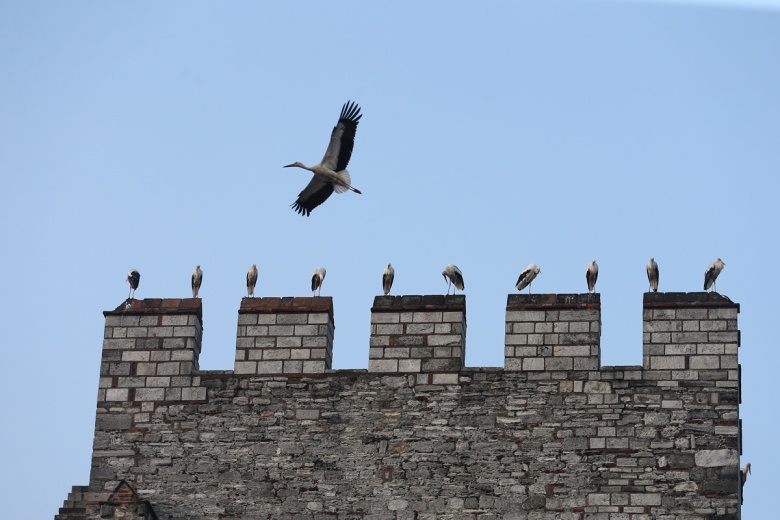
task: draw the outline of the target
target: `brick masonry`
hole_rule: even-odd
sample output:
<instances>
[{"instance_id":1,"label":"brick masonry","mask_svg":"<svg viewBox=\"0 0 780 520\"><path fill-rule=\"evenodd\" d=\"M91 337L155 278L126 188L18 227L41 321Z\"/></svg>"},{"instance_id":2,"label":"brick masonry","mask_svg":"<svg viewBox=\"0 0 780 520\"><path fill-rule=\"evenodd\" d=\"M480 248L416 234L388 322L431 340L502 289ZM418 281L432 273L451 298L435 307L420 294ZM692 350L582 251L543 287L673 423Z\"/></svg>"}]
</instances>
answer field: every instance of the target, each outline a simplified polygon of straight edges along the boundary
<instances>
[{"instance_id":1,"label":"brick masonry","mask_svg":"<svg viewBox=\"0 0 780 520\"><path fill-rule=\"evenodd\" d=\"M429 373L433 378L435 373L448 372L458 372L464 367L465 353L466 317L465 296L430 296L376 296L371 312L371 328L369 356L369 371L398 373L417 372Z\"/></svg>"},{"instance_id":2,"label":"brick masonry","mask_svg":"<svg viewBox=\"0 0 780 520\"><path fill-rule=\"evenodd\" d=\"M234 373L243 375L258 374L320 374L331 368L333 341L335 329L333 317L333 303L331 297L310 297L284 298L267 297L263 298L243 298L239 312Z\"/></svg>"},{"instance_id":3,"label":"brick masonry","mask_svg":"<svg viewBox=\"0 0 780 520\"><path fill-rule=\"evenodd\" d=\"M236 371L198 371L202 319L199 300L145 300L107 313L90 483L66 501L68 520L104 518L120 506L115 493L125 485L160 518L214 519L219 518L451 519L606 520L692 519L733 520L739 518L738 464L740 452L737 304L713 293L657 293L644 296L644 366L599 366L600 304L598 295L509 295L506 316L505 368L465 368L465 297L377 297L372 308L369 362L390 361L388 365L374 363L370 369L279 373L240 372L238 361L262 362L266 351L320 348L303 342L331 338L332 304L326 298L241 302ZM326 314L330 321L317 324L317 334L271 332L280 316L308 316ZM413 357L413 353L430 346L431 341L444 343L451 355ZM445 360L445 366L425 367L425 360ZM300 346L281 343L280 338L300 338ZM260 323L265 315L275 315L276 323ZM282 313L278 305L296 307L295 312ZM274 345L257 339L275 337Z\"/></svg>"}]
</instances>

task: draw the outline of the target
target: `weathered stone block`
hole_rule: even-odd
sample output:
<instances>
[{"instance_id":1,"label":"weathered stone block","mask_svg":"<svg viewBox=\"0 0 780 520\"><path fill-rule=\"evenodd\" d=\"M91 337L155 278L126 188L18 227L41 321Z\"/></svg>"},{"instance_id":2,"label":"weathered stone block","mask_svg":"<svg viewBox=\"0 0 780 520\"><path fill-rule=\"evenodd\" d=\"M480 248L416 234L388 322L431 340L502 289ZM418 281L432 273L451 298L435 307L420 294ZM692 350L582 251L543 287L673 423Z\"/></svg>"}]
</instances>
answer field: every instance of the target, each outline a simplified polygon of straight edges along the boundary
<instances>
[{"instance_id":1,"label":"weathered stone block","mask_svg":"<svg viewBox=\"0 0 780 520\"><path fill-rule=\"evenodd\" d=\"M421 371L421 359L399 359L397 368L398 372L407 373L416 373Z\"/></svg>"},{"instance_id":2,"label":"weathered stone block","mask_svg":"<svg viewBox=\"0 0 780 520\"><path fill-rule=\"evenodd\" d=\"M371 315L371 324L394 324L400 322L400 314L392 312L373 312Z\"/></svg>"},{"instance_id":3,"label":"weathered stone block","mask_svg":"<svg viewBox=\"0 0 780 520\"><path fill-rule=\"evenodd\" d=\"M694 456L696 466L705 467L712 467L733 466L739 463L739 455L737 451L733 449L727 449L707 450L703 449L697 451Z\"/></svg>"},{"instance_id":4,"label":"weathered stone block","mask_svg":"<svg viewBox=\"0 0 780 520\"><path fill-rule=\"evenodd\" d=\"M368 368L369 372L398 372L398 360L394 359L369 359Z\"/></svg>"},{"instance_id":5,"label":"weathered stone block","mask_svg":"<svg viewBox=\"0 0 780 520\"><path fill-rule=\"evenodd\" d=\"M236 361L234 368L234 372L237 374L254 374L258 373L257 368L257 362L253 361Z\"/></svg>"},{"instance_id":6,"label":"weathered stone block","mask_svg":"<svg viewBox=\"0 0 780 520\"><path fill-rule=\"evenodd\" d=\"M275 360L271 361L257 361L257 374L279 374L283 373L283 361L279 360Z\"/></svg>"},{"instance_id":7,"label":"weathered stone block","mask_svg":"<svg viewBox=\"0 0 780 520\"><path fill-rule=\"evenodd\" d=\"M689 359L689 368L693 370L710 369L716 369L720 368L720 360L719 356L691 356Z\"/></svg>"}]
</instances>

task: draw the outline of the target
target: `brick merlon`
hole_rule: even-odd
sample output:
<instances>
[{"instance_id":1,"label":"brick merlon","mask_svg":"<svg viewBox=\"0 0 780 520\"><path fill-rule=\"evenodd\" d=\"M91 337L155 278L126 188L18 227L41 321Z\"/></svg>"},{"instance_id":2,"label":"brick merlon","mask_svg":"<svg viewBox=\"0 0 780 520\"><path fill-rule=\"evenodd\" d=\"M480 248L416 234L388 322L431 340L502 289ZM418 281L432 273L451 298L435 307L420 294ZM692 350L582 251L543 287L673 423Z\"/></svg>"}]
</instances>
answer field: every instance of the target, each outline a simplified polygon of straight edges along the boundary
<instances>
[{"instance_id":1,"label":"brick merlon","mask_svg":"<svg viewBox=\"0 0 780 520\"><path fill-rule=\"evenodd\" d=\"M199 298L184 298L150 299L149 298L142 300L132 299L127 307L127 300L112 311L103 311L104 316L150 315L197 315L202 323L202 300Z\"/></svg>"},{"instance_id":2,"label":"brick merlon","mask_svg":"<svg viewBox=\"0 0 780 520\"><path fill-rule=\"evenodd\" d=\"M402 296L376 296L371 309L371 313L382 312L434 311L459 311L466 312L466 300L465 295L406 295Z\"/></svg>"},{"instance_id":3,"label":"brick merlon","mask_svg":"<svg viewBox=\"0 0 780 520\"><path fill-rule=\"evenodd\" d=\"M239 314L255 313L260 314L308 313L327 313L333 318L333 302L332 297L327 296L325 297L262 297L256 298L244 297L241 302Z\"/></svg>"},{"instance_id":4,"label":"brick merlon","mask_svg":"<svg viewBox=\"0 0 780 520\"><path fill-rule=\"evenodd\" d=\"M714 292L692 292L688 293L678 292L649 292L644 293L643 304L644 308L684 308L697 307L704 308L721 307L736 308L739 313L739 304L733 302L727 297Z\"/></svg>"},{"instance_id":5,"label":"brick merlon","mask_svg":"<svg viewBox=\"0 0 780 520\"><path fill-rule=\"evenodd\" d=\"M585 293L575 294L509 294L507 300L507 311L536 310L575 309L586 310L595 310L600 309L600 293Z\"/></svg>"}]
</instances>

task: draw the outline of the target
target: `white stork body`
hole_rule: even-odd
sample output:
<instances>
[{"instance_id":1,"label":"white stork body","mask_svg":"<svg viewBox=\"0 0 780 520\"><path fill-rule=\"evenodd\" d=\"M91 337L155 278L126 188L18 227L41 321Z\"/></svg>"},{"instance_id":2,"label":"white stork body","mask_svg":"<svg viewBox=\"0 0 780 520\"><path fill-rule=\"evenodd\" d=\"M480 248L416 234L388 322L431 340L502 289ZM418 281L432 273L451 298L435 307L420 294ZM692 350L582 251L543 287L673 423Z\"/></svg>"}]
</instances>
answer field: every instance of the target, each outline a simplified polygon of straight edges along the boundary
<instances>
[{"instance_id":1,"label":"white stork body","mask_svg":"<svg viewBox=\"0 0 780 520\"><path fill-rule=\"evenodd\" d=\"M448 264L442 272L443 277L444 277L448 284L448 288L447 293L449 296L449 291L451 286L461 291L465 289L465 285L463 277L461 272L458 267L453 264ZM455 292L453 289L453 294Z\"/></svg>"},{"instance_id":2,"label":"white stork body","mask_svg":"<svg viewBox=\"0 0 780 520\"><path fill-rule=\"evenodd\" d=\"M537 265L532 263L527 266L520 274L517 281L516 286L517 290L521 291L527 286L529 289L529 294L531 294L531 282L535 279L537 275L541 273L541 269Z\"/></svg>"},{"instance_id":3,"label":"white stork body","mask_svg":"<svg viewBox=\"0 0 780 520\"><path fill-rule=\"evenodd\" d=\"M319 296L320 294L322 284L326 275L326 269L322 267L317 267L315 270L311 280L311 288L314 296L316 291L316 295Z\"/></svg>"},{"instance_id":4,"label":"white stork body","mask_svg":"<svg viewBox=\"0 0 780 520\"><path fill-rule=\"evenodd\" d=\"M301 215L309 216L312 210L324 202L333 192L342 193L349 190L360 195L360 191L351 186L351 178L347 168L352 153L357 126L361 117L359 105L349 101L343 105L339 120L333 129L328 147L323 158L319 164L308 167L299 162L292 163L283 167L297 167L311 171L314 175L309 183L291 206Z\"/></svg>"},{"instance_id":5,"label":"white stork body","mask_svg":"<svg viewBox=\"0 0 780 520\"><path fill-rule=\"evenodd\" d=\"M649 291L658 292L659 275L659 271L658 266L653 257L651 257L647 264L646 268L649 285Z\"/></svg>"},{"instance_id":6,"label":"white stork body","mask_svg":"<svg viewBox=\"0 0 780 520\"><path fill-rule=\"evenodd\" d=\"M247 293L249 297L253 297L256 284L258 277L258 271L255 264L251 264L253 265L248 269L246 277Z\"/></svg>"},{"instance_id":7,"label":"white stork body","mask_svg":"<svg viewBox=\"0 0 780 520\"><path fill-rule=\"evenodd\" d=\"M705 272L704 287L705 291L712 287L713 287L713 290L717 292L716 284L716 280L720 273L723 269L725 267L725 263L718 257L713 263L711 263Z\"/></svg>"},{"instance_id":8,"label":"white stork body","mask_svg":"<svg viewBox=\"0 0 780 520\"><path fill-rule=\"evenodd\" d=\"M746 482L748 476L751 472L751 464L748 462L745 467L740 469L740 481L742 492L742 497L744 500L744 486Z\"/></svg>"},{"instance_id":9,"label":"white stork body","mask_svg":"<svg viewBox=\"0 0 780 520\"><path fill-rule=\"evenodd\" d=\"M392 287L394 279L394 269L389 262L383 273L382 281L383 291L385 295L388 295Z\"/></svg>"},{"instance_id":10,"label":"white stork body","mask_svg":"<svg viewBox=\"0 0 780 520\"><path fill-rule=\"evenodd\" d=\"M592 260L589 264L586 271L586 280L589 292L595 292L595 286L597 281L598 275L598 266L595 260Z\"/></svg>"},{"instance_id":11,"label":"white stork body","mask_svg":"<svg viewBox=\"0 0 780 520\"><path fill-rule=\"evenodd\" d=\"M191 283L193 298L197 298L199 290L201 286L203 275L203 273L198 264L194 270L193 270L191 279Z\"/></svg>"},{"instance_id":12,"label":"white stork body","mask_svg":"<svg viewBox=\"0 0 780 520\"><path fill-rule=\"evenodd\" d=\"M128 271L127 280L130 286L130 291L128 295L128 299L132 298L131 297L131 293L134 298L134 291L138 288L140 281L140 273L136 269L132 269Z\"/></svg>"}]
</instances>

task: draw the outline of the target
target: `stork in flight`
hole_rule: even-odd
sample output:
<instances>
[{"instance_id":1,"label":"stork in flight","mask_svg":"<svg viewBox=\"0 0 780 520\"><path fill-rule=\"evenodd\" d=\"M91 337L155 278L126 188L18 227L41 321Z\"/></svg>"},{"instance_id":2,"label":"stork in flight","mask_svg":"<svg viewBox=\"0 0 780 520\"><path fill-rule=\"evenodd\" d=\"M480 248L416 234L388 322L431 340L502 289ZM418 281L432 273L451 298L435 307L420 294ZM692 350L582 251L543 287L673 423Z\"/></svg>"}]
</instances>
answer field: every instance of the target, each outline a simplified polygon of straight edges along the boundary
<instances>
[{"instance_id":1,"label":"stork in flight","mask_svg":"<svg viewBox=\"0 0 780 520\"><path fill-rule=\"evenodd\" d=\"M720 273L723 269L725 267L725 263L718 257L714 262L711 263L705 272L704 287L705 291L712 287L715 292L717 292L716 284L716 280Z\"/></svg>"},{"instance_id":2,"label":"stork in flight","mask_svg":"<svg viewBox=\"0 0 780 520\"><path fill-rule=\"evenodd\" d=\"M383 273L382 281L383 291L385 295L388 295L391 289L394 279L394 269L389 262Z\"/></svg>"},{"instance_id":3,"label":"stork in flight","mask_svg":"<svg viewBox=\"0 0 780 520\"><path fill-rule=\"evenodd\" d=\"M311 287L314 297L316 292L318 297L320 294L322 284L326 275L326 269L323 267L317 267L315 270L311 280Z\"/></svg>"},{"instance_id":4,"label":"stork in flight","mask_svg":"<svg viewBox=\"0 0 780 520\"><path fill-rule=\"evenodd\" d=\"M254 297L254 291L258 277L258 271L255 264L251 264L253 265L248 269L246 277L247 292L249 297Z\"/></svg>"},{"instance_id":5,"label":"stork in flight","mask_svg":"<svg viewBox=\"0 0 780 520\"><path fill-rule=\"evenodd\" d=\"M653 257L651 257L647 264L646 268L649 285L649 293L652 289L653 293L658 291L659 275L659 270L658 266Z\"/></svg>"},{"instance_id":6,"label":"stork in flight","mask_svg":"<svg viewBox=\"0 0 780 520\"><path fill-rule=\"evenodd\" d=\"M362 115L359 107L356 103L348 101L344 104L337 124L333 129L327 149L323 158L320 163L309 168L298 161L283 167L297 167L311 171L314 175L309 183L299 195L297 200L290 206L301 215L309 216L312 210L324 202L333 192L342 193L349 190L361 195L360 191L351 186L351 178L349 173L346 169L352 154L357 126Z\"/></svg>"},{"instance_id":7,"label":"stork in flight","mask_svg":"<svg viewBox=\"0 0 780 520\"><path fill-rule=\"evenodd\" d=\"M448 288L447 293L449 296L449 291L451 286L462 291L464 290L465 286L464 280L461 272L458 267L453 264L448 264L442 272L443 277L444 277L448 284ZM454 295L455 290L453 290Z\"/></svg>"},{"instance_id":8,"label":"stork in flight","mask_svg":"<svg viewBox=\"0 0 780 520\"><path fill-rule=\"evenodd\" d=\"M203 277L203 273L201 269L199 264L195 268L192 273L191 282L193 298L197 298L199 290L200 289Z\"/></svg>"},{"instance_id":9,"label":"stork in flight","mask_svg":"<svg viewBox=\"0 0 780 520\"><path fill-rule=\"evenodd\" d=\"M127 280L130 286L130 291L128 295L128 299L132 298L130 297L131 293L134 298L134 291L138 288L140 281L140 273L136 269L132 269L128 271Z\"/></svg>"},{"instance_id":10,"label":"stork in flight","mask_svg":"<svg viewBox=\"0 0 780 520\"><path fill-rule=\"evenodd\" d=\"M588 288L589 293L595 292L595 287L598 276L598 266L595 260L592 260L589 264L586 271L586 280Z\"/></svg>"},{"instance_id":11,"label":"stork in flight","mask_svg":"<svg viewBox=\"0 0 780 520\"><path fill-rule=\"evenodd\" d=\"M527 285L529 289L529 294L531 294L531 284L537 275L541 273L541 269L537 265L532 263L527 266L520 274L516 283L516 288L521 292Z\"/></svg>"}]
</instances>

